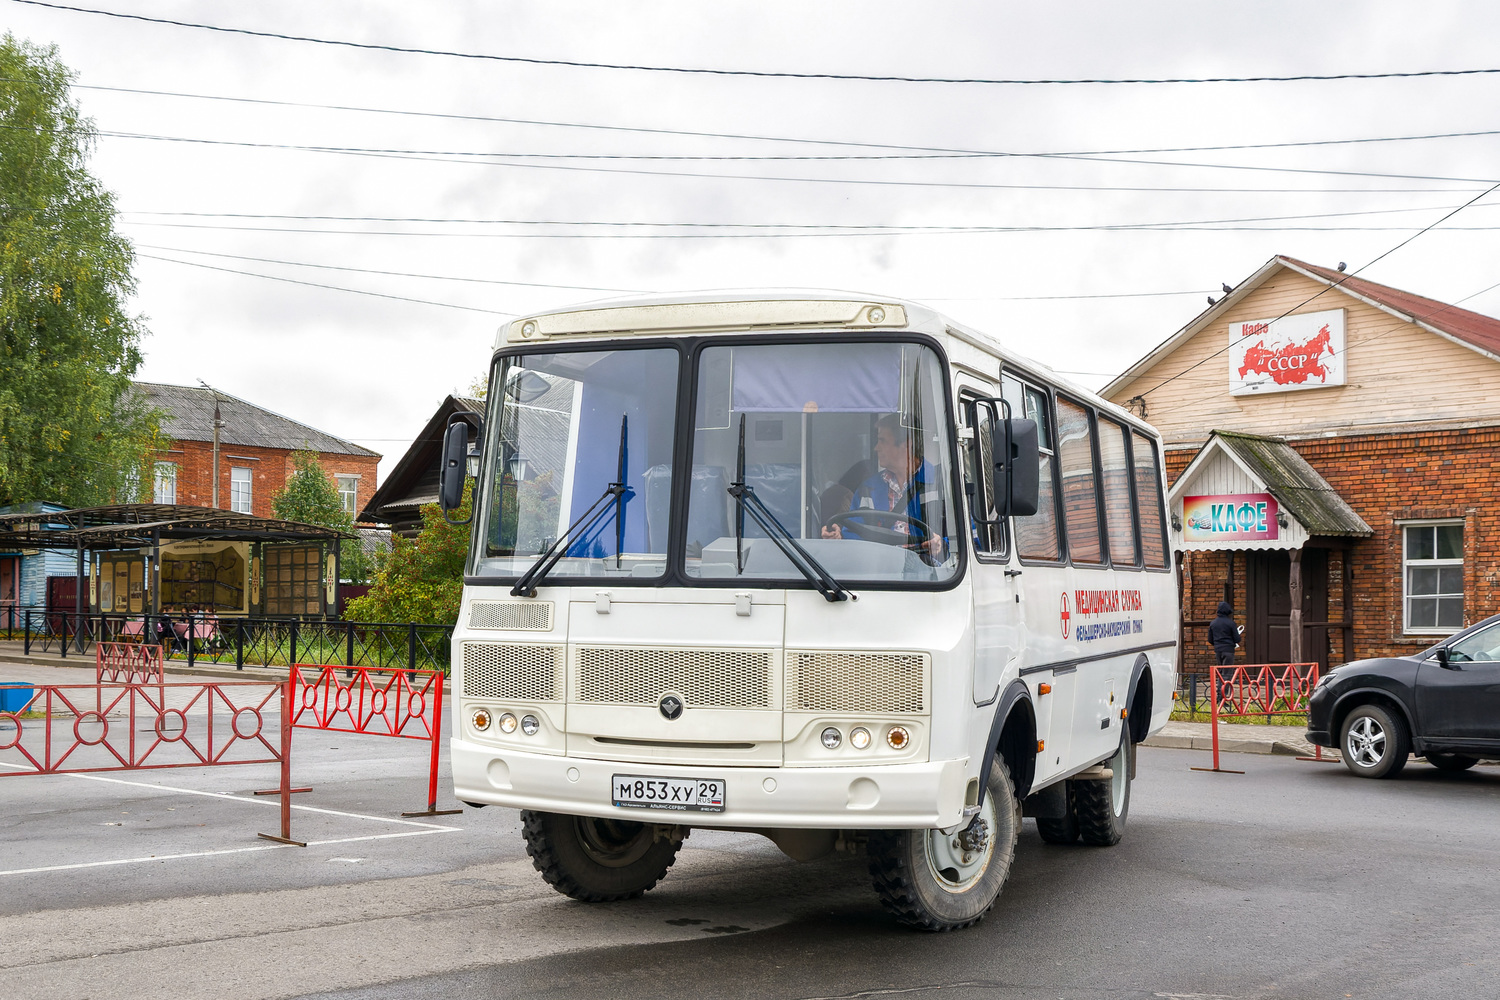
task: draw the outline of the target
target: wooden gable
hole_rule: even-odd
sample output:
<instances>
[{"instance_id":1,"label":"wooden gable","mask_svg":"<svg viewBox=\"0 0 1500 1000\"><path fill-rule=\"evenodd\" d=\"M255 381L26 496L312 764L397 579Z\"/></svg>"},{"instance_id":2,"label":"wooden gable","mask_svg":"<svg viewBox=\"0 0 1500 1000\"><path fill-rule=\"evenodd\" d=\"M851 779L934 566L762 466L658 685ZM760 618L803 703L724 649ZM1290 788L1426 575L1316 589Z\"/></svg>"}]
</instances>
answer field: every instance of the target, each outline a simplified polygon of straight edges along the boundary
<instances>
[{"instance_id":1,"label":"wooden gable","mask_svg":"<svg viewBox=\"0 0 1500 1000\"><path fill-rule=\"evenodd\" d=\"M1283 266L1272 268L1260 283L1207 321L1206 325L1143 371L1106 389L1106 398L1141 412L1133 397L1144 397L1147 421L1159 428L1169 445L1201 445L1215 429L1297 438L1390 430L1417 425L1500 424L1500 361ZM1347 380L1342 386L1244 396L1231 395L1227 348L1229 324L1332 309L1345 309Z\"/></svg>"}]
</instances>

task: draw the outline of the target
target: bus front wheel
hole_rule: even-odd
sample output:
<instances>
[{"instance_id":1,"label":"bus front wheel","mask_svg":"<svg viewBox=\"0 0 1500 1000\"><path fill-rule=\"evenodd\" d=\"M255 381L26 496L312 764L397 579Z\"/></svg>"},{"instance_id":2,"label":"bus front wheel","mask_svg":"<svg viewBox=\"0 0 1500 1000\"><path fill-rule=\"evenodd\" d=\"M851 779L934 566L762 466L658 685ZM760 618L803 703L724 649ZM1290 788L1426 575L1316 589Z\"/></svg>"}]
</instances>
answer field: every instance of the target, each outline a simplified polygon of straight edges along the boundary
<instances>
[{"instance_id":1,"label":"bus front wheel","mask_svg":"<svg viewBox=\"0 0 1500 1000\"><path fill-rule=\"evenodd\" d=\"M992 908L1008 877L1019 832L1020 812L1010 775L1004 761L997 754L990 771L984 805L967 827L948 835L939 830L901 830L872 832L869 842L870 873L880 902L903 924L929 931L949 931L977 923Z\"/></svg>"},{"instance_id":2,"label":"bus front wheel","mask_svg":"<svg viewBox=\"0 0 1500 1000\"><path fill-rule=\"evenodd\" d=\"M637 897L656 885L674 862L682 841L681 829L627 821L529 811L522 811L523 835L535 868L560 893L585 902L605 902Z\"/></svg>"}]
</instances>

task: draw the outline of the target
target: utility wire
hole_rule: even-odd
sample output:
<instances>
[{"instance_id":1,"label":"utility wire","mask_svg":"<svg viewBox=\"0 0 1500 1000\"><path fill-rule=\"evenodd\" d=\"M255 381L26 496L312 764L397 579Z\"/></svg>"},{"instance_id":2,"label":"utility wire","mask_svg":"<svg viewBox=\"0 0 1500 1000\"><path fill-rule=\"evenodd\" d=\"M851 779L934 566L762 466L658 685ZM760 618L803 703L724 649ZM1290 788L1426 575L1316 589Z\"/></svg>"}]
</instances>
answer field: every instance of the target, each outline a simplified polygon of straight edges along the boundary
<instances>
[{"instance_id":1,"label":"utility wire","mask_svg":"<svg viewBox=\"0 0 1500 1000\"><path fill-rule=\"evenodd\" d=\"M1353 138L1190 147L1161 147L1063 151L1031 154L944 147L843 140L583 123L507 117L278 100L73 83L73 89L298 108L548 127L701 138L729 139L762 142L843 146L861 148L946 153L973 153L998 156L1017 155L1062 155L1085 156L1250 150L1486 136L1500 133L1490 130L1398 136ZM9 79L4 82L30 82Z\"/></svg>"},{"instance_id":2,"label":"utility wire","mask_svg":"<svg viewBox=\"0 0 1500 1000\"><path fill-rule=\"evenodd\" d=\"M348 155L437 163L456 162L497 167L670 177L864 185L978 189L1003 188L1010 186L985 183L852 178L807 177L654 170L564 164L515 162L513 154L464 151L410 150L255 142L139 133L99 131L90 134L105 137L230 147ZM1478 184L1495 183L1495 178L1479 178L1237 164L1225 164L1049 154L1043 159L1193 169L1231 170L1306 175L1358 177ZM0 128L42 132L50 131L2 124Z\"/></svg>"},{"instance_id":3,"label":"utility wire","mask_svg":"<svg viewBox=\"0 0 1500 1000\"><path fill-rule=\"evenodd\" d=\"M662 294L659 290L628 288L534 283L373 269L216 252L138 243L138 248L167 252L290 266L353 272L385 276L550 289L600 291L630 294ZM1139 298L1202 295L1211 290L1207 289L1169 291L1056 295L960 297L928 296L908 296L914 301L1054 301ZM1109 374L1105 373L1075 373L1080 374Z\"/></svg>"},{"instance_id":4,"label":"utility wire","mask_svg":"<svg viewBox=\"0 0 1500 1000\"><path fill-rule=\"evenodd\" d=\"M435 301L325 284L190 261L185 261L148 254L138 254L143 258L244 276L248 276L295 284L303 286L369 296L393 300L514 318L516 314L462 305L456 303Z\"/></svg>"},{"instance_id":5,"label":"utility wire","mask_svg":"<svg viewBox=\"0 0 1500 1000\"><path fill-rule=\"evenodd\" d=\"M11 0L36 7L215 32L374 51L544 66L734 77L944 84L1019 85L1133 85L1328 81L1472 76L1500 73L1500 67L1451 70L1425 70L1373 73L1305 74L1286 76L1151 78L1012 78L940 77L820 73L608 63L467 52L341 40L216 25L74 6L38 0Z\"/></svg>"}]
</instances>

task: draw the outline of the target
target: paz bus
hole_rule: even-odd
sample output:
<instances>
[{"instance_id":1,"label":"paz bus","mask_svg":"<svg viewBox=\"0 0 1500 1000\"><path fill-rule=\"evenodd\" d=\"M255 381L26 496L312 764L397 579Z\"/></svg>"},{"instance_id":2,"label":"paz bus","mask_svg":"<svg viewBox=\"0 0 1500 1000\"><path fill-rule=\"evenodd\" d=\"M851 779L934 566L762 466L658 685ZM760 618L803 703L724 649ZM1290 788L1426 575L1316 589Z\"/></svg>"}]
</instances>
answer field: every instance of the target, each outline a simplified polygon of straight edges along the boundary
<instances>
[{"instance_id":1,"label":"paz bus","mask_svg":"<svg viewBox=\"0 0 1500 1000\"><path fill-rule=\"evenodd\" d=\"M661 881L694 826L757 833L800 861L839 851L866 854L876 894L901 923L936 931L967 926L990 911L1007 878L1024 815L1048 843L1113 846L1124 834L1137 744L1167 721L1175 684L1178 598L1164 516L1162 441L1144 421L917 303L844 294L739 294L610 301L525 317L503 325L494 350L485 423L476 442L461 421L446 431L439 491L445 512L459 510L472 476L472 539L453 647L453 782L459 801L521 809L526 848L547 883L576 900L605 901L637 896Z\"/></svg>"}]
</instances>

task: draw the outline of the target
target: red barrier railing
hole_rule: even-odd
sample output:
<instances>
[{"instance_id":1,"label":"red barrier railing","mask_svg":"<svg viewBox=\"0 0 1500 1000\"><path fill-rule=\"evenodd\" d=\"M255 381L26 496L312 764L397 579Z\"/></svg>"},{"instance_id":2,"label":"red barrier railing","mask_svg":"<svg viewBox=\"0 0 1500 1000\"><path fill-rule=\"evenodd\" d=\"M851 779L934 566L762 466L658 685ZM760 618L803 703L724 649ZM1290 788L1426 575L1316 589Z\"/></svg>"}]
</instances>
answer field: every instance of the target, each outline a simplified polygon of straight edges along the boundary
<instances>
[{"instance_id":1,"label":"red barrier railing","mask_svg":"<svg viewBox=\"0 0 1500 1000\"><path fill-rule=\"evenodd\" d=\"M1210 696L1213 767L1193 769L1232 773L1244 773L1220 768L1219 720L1224 716L1238 717L1253 716L1307 715L1309 699L1318 682L1320 666L1316 663L1296 663L1292 664L1216 665L1210 668Z\"/></svg>"},{"instance_id":2,"label":"red barrier railing","mask_svg":"<svg viewBox=\"0 0 1500 1000\"><path fill-rule=\"evenodd\" d=\"M444 678L441 672L299 664L292 666L288 682L291 727L427 741L431 744L427 807L423 810L404 812L403 816L457 814L462 809L440 810L436 808ZM310 787L289 788L289 792L310 791ZM257 794L280 793L280 788Z\"/></svg>"},{"instance_id":3,"label":"red barrier railing","mask_svg":"<svg viewBox=\"0 0 1500 1000\"><path fill-rule=\"evenodd\" d=\"M161 685L164 681L162 651L161 646L132 643L100 642L96 644L96 683L100 685L109 684L139 685L144 684Z\"/></svg>"}]
</instances>

